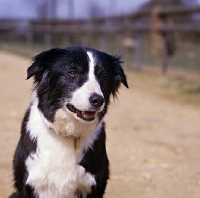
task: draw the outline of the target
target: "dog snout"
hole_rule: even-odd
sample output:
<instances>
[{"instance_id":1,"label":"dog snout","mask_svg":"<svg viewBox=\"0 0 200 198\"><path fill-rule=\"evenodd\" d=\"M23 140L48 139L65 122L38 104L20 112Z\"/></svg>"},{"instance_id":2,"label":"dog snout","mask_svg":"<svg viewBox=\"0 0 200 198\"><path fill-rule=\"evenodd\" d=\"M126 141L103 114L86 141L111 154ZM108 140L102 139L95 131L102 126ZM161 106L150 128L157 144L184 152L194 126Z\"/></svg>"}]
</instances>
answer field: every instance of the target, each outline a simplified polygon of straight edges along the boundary
<instances>
[{"instance_id":1,"label":"dog snout","mask_svg":"<svg viewBox=\"0 0 200 198\"><path fill-rule=\"evenodd\" d=\"M89 100L92 106L95 106L93 107L98 108L102 106L105 101L103 96L96 93L93 93L89 98Z\"/></svg>"}]
</instances>

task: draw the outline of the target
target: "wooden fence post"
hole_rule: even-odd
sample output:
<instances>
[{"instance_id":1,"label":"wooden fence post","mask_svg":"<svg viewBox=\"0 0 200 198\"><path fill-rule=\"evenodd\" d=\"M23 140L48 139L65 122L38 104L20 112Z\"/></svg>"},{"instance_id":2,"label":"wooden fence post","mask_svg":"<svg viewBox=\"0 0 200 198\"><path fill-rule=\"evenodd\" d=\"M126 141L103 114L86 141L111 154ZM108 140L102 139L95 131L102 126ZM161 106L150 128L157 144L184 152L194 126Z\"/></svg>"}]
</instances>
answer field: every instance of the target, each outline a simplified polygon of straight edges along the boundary
<instances>
[{"instance_id":1,"label":"wooden fence post","mask_svg":"<svg viewBox=\"0 0 200 198\"><path fill-rule=\"evenodd\" d=\"M44 32L44 45L45 49L50 49L51 47L52 41L51 30L51 26L49 25L45 25Z\"/></svg>"},{"instance_id":2,"label":"wooden fence post","mask_svg":"<svg viewBox=\"0 0 200 198\"><path fill-rule=\"evenodd\" d=\"M105 51L106 49L106 42L105 35L101 34L99 40L100 38L99 43L100 47L99 47L101 51Z\"/></svg>"},{"instance_id":3,"label":"wooden fence post","mask_svg":"<svg viewBox=\"0 0 200 198\"><path fill-rule=\"evenodd\" d=\"M28 30L26 34L26 42L27 48L32 49L33 45L33 32L30 31L32 30Z\"/></svg>"},{"instance_id":4,"label":"wooden fence post","mask_svg":"<svg viewBox=\"0 0 200 198\"><path fill-rule=\"evenodd\" d=\"M118 52L119 54L123 53L122 44L122 40L123 36L120 32L117 36L117 46Z\"/></svg>"},{"instance_id":5,"label":"wooden fence post","mask_svg":"<svg viewBox=\"0 0 200 198\"><path fill-rule=\"evenodd\" d=\"M168 65L169 57L168 52L168 48L167 44L168 46L167 38L165 33L163 33L161 34L162 38L162 74L166 74L168 70Z\"/></svg>"},{"instance_id":6,"label":"wooden fence post","mask_svg":"<svg viewBox=\"0 0 200 198\"><path fill-rule=\"evenodd\" d=\"M85 47L86 46L88 46L88 36L89 35L85 34L81 37L81 45Z\"/></svg>"},{"instance_id":7,"label":"wooden fence post","mask_svg":"<svg viewBox=\"0 0 200 198\"><path fill-rule=\"evenodd\" d=\"M44 43L45 49L50 49L51 45L51 34L49 33L45 33L44 36Z\"/></svg>"},{"instance_id":8,"label":"wooden fence post","mask_svg":"<svg viewBox=\"0 0 200 198\"><path fill-rule=\"evenodd\" d=\"M152 54L160 58L161 58L161 60L162 74L166 74L168 69L168 58L169 58L168 54L167 37L167 33L165 32L158 32L158 30L161 26L165 25L165 17L167 16L161 16L161 6L156 6L153 8L152 15L153 22L152 25Z\"/></svg>"},{"instance_id":9,"label":"wooden fence post","mask_svg":"<svg viewBox=\"0 0 200 198\"><path fill-rule=\"evenodd\" d=\"M141 71L142 67L142 32L138 31L136 35L135 51L135 66L137 71Z\"/></svg>"},{"instance_id":10,"label":"wooden fence post","mask_svg":"<svg viewBox=\"0 0 200 198\"><path fill-rule=\"evenodd\" d=\"M63 34L62 45L64 47L69 47L70 46L70 42L69 35L65 33Z\"/></svg>"},{"instance_id":11,"label":"wooden fence post","mask_svg":"<svg viewBox=\"0 0 200 198\"><path fill-rule=\"evenodd\" d=\"M153 20L152 32L153 50L153 54L156 55L161 58L162 74L166 74L168 72L168 68L169 58L170 56L174 55L176 48L175 41L175 37L174 32L169 32L166 30L159 31L159 28L166 25L172 25L173 23L172 19L167 15L161 14L161 8L160 6L156 6L153 10L152 14Z\"/></svg>"}]
</instances>

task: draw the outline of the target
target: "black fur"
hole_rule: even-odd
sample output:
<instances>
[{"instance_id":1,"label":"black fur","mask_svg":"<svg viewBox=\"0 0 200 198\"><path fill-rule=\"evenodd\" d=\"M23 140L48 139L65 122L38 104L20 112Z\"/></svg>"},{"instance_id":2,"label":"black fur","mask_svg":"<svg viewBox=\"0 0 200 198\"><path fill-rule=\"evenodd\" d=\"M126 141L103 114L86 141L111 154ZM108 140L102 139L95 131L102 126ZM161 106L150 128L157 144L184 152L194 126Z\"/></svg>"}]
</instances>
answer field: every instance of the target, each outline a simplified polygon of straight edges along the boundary
<instances>
[{"instance_id":1,"label":"black fur","mask_svg":"<svg viewBox=\"0 0 200 198\"><path fill-rule=\"evenodd\" d=\"M21 131L21 135L17 148L15 152L15 156L13 161L14 179L14 186L17 190L18 191L9 197L12 198L23 198L28 197L32 198L34 197L33 192L33 190L31 186L25 184L26 178L27 180L28 173L26 169L25 161L30 154L35 152L36 151L37 143L37 139L31 140L29 136L29 132L26 129L27 122L29 118L29 113L30 115L29 109L26 113L22 123Z\"/></svg>"},{"instance_id":2,"label":"black fur","mask_svg":"<svg viewBox=\"0 0 200 198\"><path fill-rule=\"evenodd\" d=\"M90 147L86 153L83 159L81 160L80 165L81 165L85 168L86 172L89 172L96 176L96 180L97 184L94 188L93 186L92 193L87 197L89 198L89 197L93 198L93 197L97 198L101 198L105 189L107 182L107 181L109 178L109 171L108 166L109 168L109 162L107 157L105 145L106 141L105 128L103 123L103 127L101 129L101 133L99 137L95 142L92 149Z\"/></svg>"},{"instance_id":3,"label":"black fur","mask_svg":"<svg viewBox=\"0 0 200 198\"><path fill-rule=\"evenodd\" d=\"M32 65L28 68L27 79L34 77L35 88L39 102L38 107L46 119L53 123L54 120L55 112L62 107L64 98L71 98L73 91L82 86L87 81L89 69L87 51L92 52L95 59L95 76L100 85L105 101L105 106L103 110L99 115L99 123L106 113L110 102L110 95L116 96L120 84L123 83L128 88L127 79L121 66L120 57L111 56L107 54L90 48L72 47L64 49L53 49L41 53L34 58ZM20 197L18 198L34 198L34 186L30 186L26 184L26 180L29 174L26 168L25 162L27 158L37 151L37 139L30 139L29 135L29 131L27 131L27 123L29 119L30 111L30 106L22 122L21 135L15 154L13 163L14 175L14 185L17 192L10 196L12 198ZM96 180L96 186L93 186L91 194L88 194L87 198L102 198L109 176L109 162L107 157L105 143L106 139L104 123L101 128L101 132L97 140L94 141L93 148L88 149L80 163L80 165L84 167L86 171L94 175ZM82 193L77 189L76 194L82 197Z\"/></svg>"}]
</instances>

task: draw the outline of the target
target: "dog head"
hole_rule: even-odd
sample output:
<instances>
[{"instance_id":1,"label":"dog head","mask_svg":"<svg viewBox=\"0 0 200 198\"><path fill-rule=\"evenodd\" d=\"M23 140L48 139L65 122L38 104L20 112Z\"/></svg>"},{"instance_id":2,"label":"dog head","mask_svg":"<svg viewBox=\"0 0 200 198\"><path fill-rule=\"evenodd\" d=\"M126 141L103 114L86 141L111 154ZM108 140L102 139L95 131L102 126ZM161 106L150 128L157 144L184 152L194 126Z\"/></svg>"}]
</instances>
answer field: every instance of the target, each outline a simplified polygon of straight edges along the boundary
<instances>
[{"instance_id":1,"label":"dog head","mask_svg":"<svg viewBox=\"0 0 200 198\"><path fill-rule=\"evenodd\" d=\"M32 65L28 69L28 74L27 79L33 76L35 85L34 91L38 100L38 107L48 121L55 122L56 114L60 109L76 121L88 124L96 121L97 123L101 121L107 110L110 99L110 95L116 96L120 84L123 83L128 88L126 77L122 68L119 57L112 56L107 54L90 48L74 47L70 47L65 49L58 49L58 48L43 52L34 57Z\"/></svg>"}]
</instances>

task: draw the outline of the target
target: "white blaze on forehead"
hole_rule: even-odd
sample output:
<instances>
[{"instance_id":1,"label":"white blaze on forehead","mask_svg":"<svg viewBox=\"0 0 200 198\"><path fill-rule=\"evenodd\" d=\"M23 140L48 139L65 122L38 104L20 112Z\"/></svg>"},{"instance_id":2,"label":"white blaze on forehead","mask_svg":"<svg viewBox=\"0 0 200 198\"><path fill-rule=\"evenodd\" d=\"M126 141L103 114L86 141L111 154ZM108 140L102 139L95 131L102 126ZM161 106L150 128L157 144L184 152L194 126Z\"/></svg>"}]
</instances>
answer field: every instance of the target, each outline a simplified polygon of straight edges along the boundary
<instances>
[{"instance_id":1,"label":"white blaze on forehead","mask_svg":"<svg viewBox=\"0 0 200 198\"><path fill-rule=\"evenodd\" d=\"M95 72L94 66L95 68L95 63L94 58L91 52L87 52L87 54L89 58L89 79L95 79L94 70Z\"/></svg>"},{"instance_id":2,"label":"white blaze on forehead","mask_svg":"<svg viewBox=\"0 0 200 198\"><path fill-rule=\"evenodd\" d=\"M93 56L92 52L87 52L87 54L89 58L89 68L88 83L90 90L93 93L94 92L98 94L103 96L102 92L101 91L100 86L96 79L95 74L95 60Z\"/></svg>"},{"instance_id":3,"label":"white blaze on forehead","mask_svg":"<svg viewBox=\"0 0 200 198\"><path fill-rule=\"evenodd\" d=\"M92 108L89 100L90 96L94 93L103 96L100 86L95 76L95 61L94 57L92 53L88 51L87 54L89 59L88 63L89 69L88 74L88 78L86 82L80 87L76 89L72 96L70 103L75 106L75 108L79 109L80 110L88 110L88 111ZM101 110L102 110L104 105L102 105Z\"/></svg>"}]
</instances>

